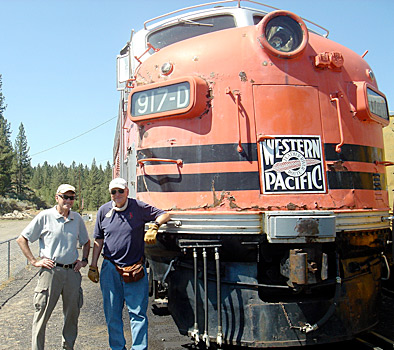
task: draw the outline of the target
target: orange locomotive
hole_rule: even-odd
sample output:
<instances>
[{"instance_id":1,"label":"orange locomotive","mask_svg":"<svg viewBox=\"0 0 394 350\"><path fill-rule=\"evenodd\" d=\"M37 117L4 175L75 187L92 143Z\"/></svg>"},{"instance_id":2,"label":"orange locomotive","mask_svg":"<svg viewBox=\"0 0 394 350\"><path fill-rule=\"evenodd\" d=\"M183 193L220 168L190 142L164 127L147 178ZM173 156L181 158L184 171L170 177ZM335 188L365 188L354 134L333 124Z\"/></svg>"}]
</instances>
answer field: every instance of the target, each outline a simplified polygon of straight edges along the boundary
<instances>
[{"instance_id":1,"label":"orange locomotive","mask_svg":"<svg viewBox=\"0 0 394 350\"><path fill-rule=\"evenodd\" d=\"M388 277L391 258L389 207L386 184L382 130L389 118L386 97L379 91L372 70L361 56L319 34L324 29L312 23L307 27L303 19L292 13L271 8L265 13L255 1L217 1L211 4L189 7L145 22L143 29L133 35L118 57L118 89L122 92L114 149L114 175L128 178L132 195L146 202L170 211L172 220L160 228L157 244L146 248L153 291L167 293L169 309L181 333L188 334L197 342L243 345L253 347L278 347L324 343L348 339L376 324L381 279Z\"/></svg>"}]
</instances>

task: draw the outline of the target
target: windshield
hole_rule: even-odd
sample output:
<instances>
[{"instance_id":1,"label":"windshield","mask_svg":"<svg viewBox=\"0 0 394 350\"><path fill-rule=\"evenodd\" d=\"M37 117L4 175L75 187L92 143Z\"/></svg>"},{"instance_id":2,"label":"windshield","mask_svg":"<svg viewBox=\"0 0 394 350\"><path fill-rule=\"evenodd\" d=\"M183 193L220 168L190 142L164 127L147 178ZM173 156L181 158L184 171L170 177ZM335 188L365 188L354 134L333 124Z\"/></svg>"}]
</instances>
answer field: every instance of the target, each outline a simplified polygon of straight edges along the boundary
<instances>
[{"instance_id":1,"label":"windshield","mask_svg":"<svg viewBox=\"0 0 394 350\"><path fill-rule=\"evenodd\" d=\"M203 18L190 20L186 19L180 19L178 23L169 27L164 28L153 33L148 37L148 41L154 47L159 49L177 42L194 37L205 34L221 30L235 27L235 21L232 15L220 15L218 16L207 17Z\"/></svg>"}]
</instances>

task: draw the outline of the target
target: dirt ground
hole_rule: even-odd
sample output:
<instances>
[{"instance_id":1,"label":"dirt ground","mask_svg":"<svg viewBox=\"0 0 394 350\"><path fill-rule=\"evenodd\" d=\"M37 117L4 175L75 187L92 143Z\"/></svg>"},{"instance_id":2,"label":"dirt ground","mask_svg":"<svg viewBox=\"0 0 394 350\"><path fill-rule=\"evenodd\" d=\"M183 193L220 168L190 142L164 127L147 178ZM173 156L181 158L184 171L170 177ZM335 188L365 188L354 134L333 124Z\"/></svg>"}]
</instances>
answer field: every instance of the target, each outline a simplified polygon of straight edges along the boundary
<instances>
[{"instance_id":1,"label":"dirt ground","mask_svg":"<svg viewBox=\"0 0 394 350\"><path fill-rule=\"evenodd\" d=\"M24 270L8 282L1 285L0 290L0 350L19 350L31 348L31 325L33 314L33 306L32 301L34 289L37 283L37 275L38 269L28 265ZM75 350L86 350L109 349L106 324L102 307L102 298L99 285L90 281L87 276L88 269L86 266L82 271L82 286L84 293L84 301L79 320L79 333L75 346ZM178 331L172 319L168 314L166 306L150 300L148 311L149 327L149 350L176 350L188 348L192 346L188 337L181 336ZM46 349L53 350L61 349L61 336L63 324L62 303L60 299L48 324L46 332ZM28 222L24 220L0 220L0 242L10 238L17 237ZM131 347L131 335L127 313L124 311L124 325L127 348ZM87 227L91 236L93 231L93 222L88 222Z\"/></svg>"},{"instance_id":2,"label":"dirt ground","mask_svg":"<svg viewBox=\"0 0 394 350\"><path fill-rule=\"evenodd\" d=\"M22 220L0 219L0 242L13 238L18 237L22 231L28 224L31 221L26 219Z\"/></svg>"}]
</instances>

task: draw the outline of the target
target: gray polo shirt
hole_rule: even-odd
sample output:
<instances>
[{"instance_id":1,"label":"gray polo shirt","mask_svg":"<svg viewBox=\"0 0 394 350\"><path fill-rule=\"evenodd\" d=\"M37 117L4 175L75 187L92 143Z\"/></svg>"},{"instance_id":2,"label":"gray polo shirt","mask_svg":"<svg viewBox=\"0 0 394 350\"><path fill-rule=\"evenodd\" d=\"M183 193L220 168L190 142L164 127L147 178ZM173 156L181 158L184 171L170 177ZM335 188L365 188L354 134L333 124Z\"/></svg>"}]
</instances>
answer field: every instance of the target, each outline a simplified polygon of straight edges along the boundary
<instances>
[{"instance_id":1,"label":"gray polo shirt","mask_svg":"<svg viewBox=\"0 0 394 350\"><path fill-rule=\"evenodd\" d=\"M58 212L55 205L55 207L40 212L28 225L20 234L32 243L39 239L40 253L40 257L45 257L62 264L70 264L75 262L78 258L77 243L84 245L89 239L88 233L84 222L81 216L77 212L70 211L68 218L66 219Z\"/></svg>"}]
</instances>

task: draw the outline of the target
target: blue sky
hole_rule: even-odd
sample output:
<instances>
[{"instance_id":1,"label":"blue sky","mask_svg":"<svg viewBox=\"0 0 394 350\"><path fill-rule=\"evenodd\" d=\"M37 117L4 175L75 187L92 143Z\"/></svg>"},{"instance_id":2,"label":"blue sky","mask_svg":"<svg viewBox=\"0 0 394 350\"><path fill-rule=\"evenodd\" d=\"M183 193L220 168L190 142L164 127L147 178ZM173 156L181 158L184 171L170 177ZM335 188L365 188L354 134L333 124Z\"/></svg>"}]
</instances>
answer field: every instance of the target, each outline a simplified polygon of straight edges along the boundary
<instances>
[{"instance_id":1,"label":"blue sky","mask_svg":"<svg viewBox=\"0 0 394 350\"><path fill-rule=\"evenodd\" d=\"M46 161L54 165L61 162L68 166L74 161L90 166L93 160L102 165L112 161L113 143L119 97L116 87L116 55L129 39L131 29L140 30L144 21L179 8L209 2L201 0L147 0L143 1L129 0L0 0L0 72L3 84L2 89L7 106L5 117L11 125L13 142L17 135L20 123L24 125L32 159L33 167ZM365 58L374 71L380 89L387 97L390 110L394 111L394 69L392 64L394 55L394 45L391 37L394 32L394 0L332 0L328 1L304 0L261 0L266 4L291 11L330 30L329 38L350 48L360 55L369 50Z\"/></svg>"}]
</instances>

